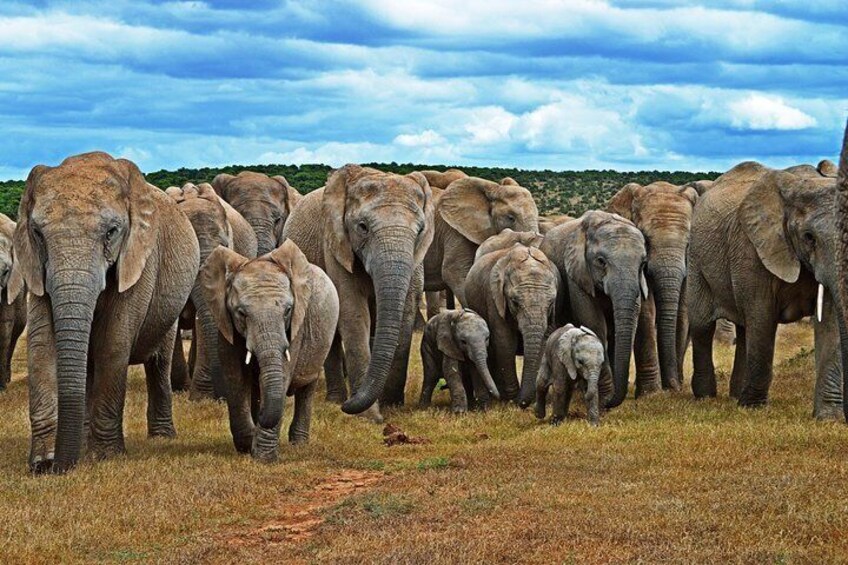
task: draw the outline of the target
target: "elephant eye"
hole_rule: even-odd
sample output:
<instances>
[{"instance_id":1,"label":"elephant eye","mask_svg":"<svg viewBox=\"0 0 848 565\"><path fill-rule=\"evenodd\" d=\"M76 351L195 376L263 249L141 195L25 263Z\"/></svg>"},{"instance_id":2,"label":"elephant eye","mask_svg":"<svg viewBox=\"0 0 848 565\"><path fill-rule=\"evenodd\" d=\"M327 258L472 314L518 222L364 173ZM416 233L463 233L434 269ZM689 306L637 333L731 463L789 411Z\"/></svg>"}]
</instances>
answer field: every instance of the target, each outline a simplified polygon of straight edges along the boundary
<instances>
[{"instance_id":1,"label":"elephant eye","mask_svg":"<svg viewBox=\"0 0 848 565\"><path fill-rule=\"evenodd\" d=\"M606 267L607 264L606 259L600 256L595 259L596 266L597 265L600 267Z\"/></svg>"},{"instance_id":2,"label":"elephant eye","mask_svg":"<svg viewBox=\"0 0 848 565\"><path fill-rule=\"evenodd\" d=\"M803 233L803 237L805 242L811 245L815 244L816 240L815 235L808 231Z\"/></svg>"},{"instance_id":3,"label":"elephant eye","mask_svg":"<svg viewBox=\"0 0 848 565\"><path fill-rule=\"evenodd\" d=\"M285 318L289 318L291 314L292 310L292 306L291 305L287 305L284 313Z\"/></svg>"},{"instance_id":4,"label":"elephant eye","mask_svg":"<svg viewBox=\"0 0 848 565\"><path fill-rule=\"evenodd\" d=\"M362 236L364 236L368 234L369 230L367 223L363 221L361 221L357 223L356 227L359 232Z\"/></svg>"},{"instance_id":5,"label":"elephant eye","mask_svg":"<svg viewBox=\"0 0 848 565\"><path fill-rule=\"evenodd\" d=\"M109 240L113 240L117 235L119 230L117 226L112 226L107 230L106 235L107 239Z\"/></svg>"},{"instance_id":6,"label":"elephant eye","mask_svg":"<svg viewBox=\"0 0 848 565\"><path fill-rule=\"evenodd\" d=\"M506 221L511 224L515 223L516 218L515 217L513 214L507 214L505 217Z\"/></svg>"},{"instance_id":7,"label":"elephant eye","mask_svg":"<svg viewBox=\"0 0 848 565\"><path fill-rule=\"evenodd\" d=\"M246 310L242 307L237 307L236 312L238 316L242 318L246 318L247 314Z\"/></svg>"}]
</instances>

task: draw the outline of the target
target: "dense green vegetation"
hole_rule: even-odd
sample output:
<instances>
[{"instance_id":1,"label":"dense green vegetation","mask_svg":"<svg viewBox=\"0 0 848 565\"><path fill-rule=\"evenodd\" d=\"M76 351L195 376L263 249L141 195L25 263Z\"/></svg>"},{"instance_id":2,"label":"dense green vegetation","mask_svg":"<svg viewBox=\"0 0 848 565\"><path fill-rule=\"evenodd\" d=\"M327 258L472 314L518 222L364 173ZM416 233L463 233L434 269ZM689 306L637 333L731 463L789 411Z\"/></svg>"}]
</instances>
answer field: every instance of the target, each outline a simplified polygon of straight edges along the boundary
<instances>
[{"instance_id":1,"label":"dense green vegetation","mask_svg":"<svg viewBox=\"0 0 848 565\"><path fill-rule=\"evenodd\" d=\"M577 216L590 209L602 208L612 195L622 186L630 182L645 184L661 179L677 185L704 178L713 179L721 173L716 172L702 173L658 171L620 172L608 170L561 171L502 168L460 167L470 175L493 180L509 176L530 190L536 198L541 212L548 214L562 213ZM272 175L282 175L303 194L323 186L332 167L325 165L309 164L300 166L292 165L260 165L194 169L182 168L172 171L161 170L146 174L149 182L163 189L172 186L180 186L186 182L209 182L219 173L236 174L243 170L252 170ZM15 219L23 185L23 181L0 182L0 211ZM392 163L371 163L367 165L383 170L404 174L415 170L432 169L443 170L449 167Z\"/></svg>"}]
</instances>

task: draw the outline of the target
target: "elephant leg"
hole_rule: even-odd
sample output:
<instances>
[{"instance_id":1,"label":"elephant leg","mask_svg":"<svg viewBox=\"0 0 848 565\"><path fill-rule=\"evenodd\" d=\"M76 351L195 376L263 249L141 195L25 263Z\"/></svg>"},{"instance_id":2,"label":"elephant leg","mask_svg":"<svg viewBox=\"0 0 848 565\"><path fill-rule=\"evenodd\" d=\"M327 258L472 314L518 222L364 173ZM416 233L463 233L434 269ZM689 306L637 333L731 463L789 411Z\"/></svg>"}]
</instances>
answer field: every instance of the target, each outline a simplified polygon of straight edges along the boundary
<instances>
[{"instance_id":1,"label":"elephant leg","mask_svg":"<svg viewBox=\"0 0 848 565\"><path fill-rule=\"evenodd\" d=\"M427 313L427 319L432 318L440 312L443 306L443 291L427 291L425 293Z\"/></svg>"},{"instance_id":2,"label":"elephant leg","mask_svg":"<svg viewBox=\"0 0 848 565\"><path fill-rule=\"evenodd\" d=\"M171 387L174 392L183 392L188 390L190 386L190 380L188 370L188 366L186 362L182 339L179 331L177 330L174 341L173 355L171 367Z\"/></svg>"},{"instance_id":3,"label":"elephant leg","mask_svg":"<svg viewBox=\"0 0 848 565\"><path fill-rule=\"evenodd\" d=\"M421 351L423 378L421 393L419 403L419 408L426 408L430 406L432 402L432 396L441 374L441 364L433 345L424 337L422 341Z\"/></svg>"},{"instance_id":4,"label":"elephant leg","mask_svg":"<svg viewBox=\"0 0 848 565\"><path fill-rule=\"evenodd\" d=\"M294 413L292 422L290 426L288 438L290 443L306 443L309 439L313 400L317 387L318 375L315 375L313 380L307 385L297 390L294 395Z\"/></svg>"},{"instance_id":5,"label":"elephant leg","mask_svg":"<svg viewBox=\"0 0 848 565\"><path fill-rule=\"evenodd\" d=\"M692 388L695 398L715 397L717 393L715 370L713 362L713 338L715 330L715 320L705 325L691 328L693 352L693 365Z\"/></svg>"},{"instance_id":6,"label":"elephant leg","mask_svg":"<svg viewBox=\"0 0 848 565\"><path fill-rule=\"evenodd\" d=\"M516 361L517 339L516 332L512 330L504 320L496 319L490 323L490 330L491 334L488 359L491 375L501 395L501 399L507 401L515 400L518 396L519 386L516 368Z\"/></svg>"},{"instance_id":7,"label":"elephant leg","mask_svg":"<svg viewBox=\"0 0 848 565\"><path fill-rule=\"evenodd\" d=\"M554 379L552 386L552 417L550 421L551 425L558 425L567 418L568 411L573 389L573 381L570 379Z\"/></svg>"},{"instance_id":8,"label":"elephant leg","mask_svg":"<svg viewBox=\"0 0 848 565\"><path fill-rule=\"evenodd\" d=\"M371 314L366 297L351 295L349 299L341 301L338 325L338 331L341 338L344 355L344 367L348 378L350 393L355 393L358 389L362 380L367 373L370 357L370 342ZM359 415L377 423L382 423L383 418L379 408L379 401ZM340 289L339 293L342 297L345 293Z\"/></svg>"},{"instance_id":9,"label":"elephant leg","mask_svg":"<svg viewBox=\"0 0 848 565\"><path fill-rule=\"evenodd\" d=\"M448 309L456 309L456 302L454 294L450 289L443 291L445 308Z\"/></svg>"},{"instance_id":10,"label":"elephant leg","mask_svg":"<svg viewBox=\"0 0 848 565\"><path fill-rule=\"evenodd\" d=\"M176 322L163 339L159 348L144 364L148 395L147 415L148 433L149 437L176 437L176 432L173 421L172 408L172 392L170 380L172 369L173 349L176 345L175 338L179 336L178 326Z\"/></svg>"},{"instance_id":11,"label":"elephant leg","mask_svg":"<svg viewBox=\"0 0 848 565\"><path fill-rule=\"evenodd\" d=\"M468 402L466 392L462 380L462 376L458 362L445 356L443 360L442 372L450 390L451 402L451 409L453 413L459 413L466 412L468 408Z\"/></svg>"},{"instance_id":12,"label":"elephant leg","mask_svg":"<svg viewBox=\"0 0 848 565\"><path fill-rule=\"evenodd\" d=\"M389 406L402 406L405 401L405 392L415 315L417 309L418 297L423 291L423 265L419 265L413 275L406 301L397 345L392 364L381 399L381 404Z\"/></svg>"},{"instance_id":13,"label":"elephant leg","mask_svg":"<svg viewBox=\"0 0 848 565\"><path fill-rule=\"evenodd\" d=\"M675 388L669 383L661 381L657 350L656 321L656 309L653 297L649 296L647 300L643 301L638 321L634 344L634 357L636 368L636 383L635 396L638 397L656 392L662 389Z\"/></svg>"},{"instance_id":14,"label":"elephant leg","mask_svg":"<svg viewBox=\"0 0 848 565\"><path fill-rule=\"evenodd\" d=\"M235 448L240 453L251 453L254 433L254 420L251 413L252 374L249 368L244 366L242 362L245 352L243 348L227 344L219 344L219 356L221 360L227 393L227 401L230 429Z\"/></svg>"},{"instance_id":15,"label":"elephant leg","mask_svg":"<svg viewBox=\"0 0 848 565\"><path fill-rule=\"evenodd\" d=\"M746 384L748 372L747 361L747 348L745 327L740 325L736 325L735 353L729 389L729 394L731 398L739 399Z\"/></svg>"},{"instance_id":16,"label":"elephant leg","mask_svg":"<svg viewBox=\"0 0 848 565\"><path fill-rule=\"evenodd\" d=\"M473 395L468 393L467 387L466 391L469 401L469 408L482 411L486 411L491 403L491 396L481 376L473 363L463 363L464 370L468 372L469 378L471 382L471 387Z\"/></svg>"},{"instance_id":17,"label":"elephant leg","mask_svg":"<svg viewBox=\"0 0 848 565\"><path fill-rule=\"evenodd\" d=\"M11 362L12 352L14 348L13 337L13 329L14 321L11 315L14 306L5 304L0 307L0 390L5 389L7 385L11 380Z\"/></svg>"},{"instance_id":18,"label":"elephant leg","mask_svg":"<svg viewBox=\"0 0 848 565\"><path fill-rule=\"evenodd\" d=\"M422 309L427 307L423 303L424 301L423 292L416 297L415 318L413 327L414 331L419 332L423 331L427 320Z\"/></svg>"},{"instance_id":19,"label":"elephant leg","mask_svg":"<svg viewBox=\"0 0 848 565\"><path fill-rule=\"evenodd\" d=\"M679 305L677 325L677 354L678 374L680 381L679 383L682 389L684 382L684 364L686 351L689 341L689 326L688 311L686 297L686 290L687 286L684 281L681 291L681 296Z\"/></svg>"},{"instance_id":20,"label":"elephant leg","mask_svg":"<svg viewBox=\"0 0 848 565\"><path fill-rule=\"evenodd\" d=\"M747 381L739 398L739 405L747 407L753 407L765 405L767 401L772 375L773 362L777 325L776 320L766 320L760 323L753 323L746 326L746 344L748 375Z\"/></svg>"},{"instance_id":21,"label":"elephant leg","mask_svg":"<svg viewBox=\"0 0 848 565\"><path fill-rule=\"evenodd\" d=\"M52 313L48 297L31 295L29 299L28 312L28 369L29 413L31 428L31 444L29 456L29 467L32 472L39 473L50 471L54 458L58 415L56 361L56 346L52 323Z\"/></svg>"},{"instance_id":22,"label":"elephant leg","mask_svg":"<svg viewBox=\"0 0 848 565\"><path fill-rule=\"evenodd\" d=\"M330 350L324 364L324 370L326 382L326 401L337 404L342 404L347 400L348 396L347 387L345 381L344 358L341 339L337 332L333 339Z\"/></svg>"},{"instance_id":23,"label":"elephant leg","mask_svg":"<svg viewBox=\"0 0 848 565\"><path fill-rule=\"evenodd\" d=\"M839 338L839 332L836 318L837 312L829 292L826 292L822 315L822 321L818 322L814 316L815 344L816 379L813 416L818 420L842 420L844 416L842 408L842 363Z\"/></svg>"},{"instance_id":24,"label":"elephant leg","mask_svg":"<svg viewBox=\"0 0 848 565\"><path fill-rule=\"evenodd\" d=\"M129 357L129 351L116 353L117 346L111 352L98 355L93 360L93 367L89 397L89 415L90 419L88 444L90 453L94 458L102 459L125 451L123 428L123 415L126 393L126 386ZM148 373L147 379L148 387L148 430L150 431L150 412L154 399L151 389L151 377ZM168 372L164 381L167 390L170 394L170 373ZM168 365L169 365L171 352L169 351ZM169 331L168 336L173 339ZM162 382L155 385L162 386Z\"/></svg>"},{"instance_id":25,"label":"elephant leg","mask_svg":"<svg viewBox=\"0 0 848 565\"><path fill-rule=\"evenodd\" d=\"M205 399L215 399L215 393L211 371L209 366L206 340L200 324L195 324L192 334L191 347L190 355L194 355L193 356L190 390L190 400L195 401L199 401Z\"/></svg>"},{"instance_id":26,"label":"elephant leg","mask_svg":"<svg viewBox=\"0 0 848 565\"><path fill-rule=\"evenodd\" d=\"M193 375L195 368L197 360L197 343L195 337L195 333L194 329L191 333L190 345L188 359L188 370L190 375Z\"/></svg>"}]
</instances>

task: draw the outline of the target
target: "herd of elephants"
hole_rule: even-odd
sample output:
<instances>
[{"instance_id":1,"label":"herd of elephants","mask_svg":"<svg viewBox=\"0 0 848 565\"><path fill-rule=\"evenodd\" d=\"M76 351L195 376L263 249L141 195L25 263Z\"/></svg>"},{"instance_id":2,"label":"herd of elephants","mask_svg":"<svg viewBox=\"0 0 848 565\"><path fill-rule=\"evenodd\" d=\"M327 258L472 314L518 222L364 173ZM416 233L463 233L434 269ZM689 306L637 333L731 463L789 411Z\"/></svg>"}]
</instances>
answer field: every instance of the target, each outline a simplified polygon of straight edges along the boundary
<instances>
[{"instance_id":1,"label":"herd of elephants","mask_svg":"<svg viewBox=\"0 0 848 565\"><path fill-rule=\"evenodd\" d=\"M303 196L284 179L247 171L163 191L147 183L136 164L98 152L69 157L56 167L36 166L29 175L16 222L0 218L0 281L4 289L0 329L0 388L10 381L12 350L26 326L32 472L66 472L86 453L99 458L124 451L123 417L129 364L145 365L148 434L173 437L172 392L187 391L191 399L226 399L234 447L260 460L276 459L286 394L295 397L289 442L308 440L314 393L323 370L328 401L338 403L344 412L382 421L381 407L403 404L413 331L426 294L427 317L421 341L423 380L420 405L425 407L444 378L454 412L485 408L495 401L513 401L544 419L550 391L554 424L565 418L574 387L581 390L591 424L627 398L632 356L635 360L635 396L682 388L684 352L691 340L693 351L692 393L699 398L718 394L711 350L718 322L735 325L735 354L729 392L743 406L760 406L768 401L777 326L812 315L815 332L815 383L813 415L820 419L845 418L843 357L848 356L848 136L838 166L829 161L777 170L750 161L739 164L716 179L677 186L661 181L623 186L602 210L590 210L578 218L540 216L530 192L508 177L497 182L471 177L457 169L394 174L350 164L330 173L325 186ZM190 353L186 360L180 331L193 329ZM524 356L519 379L515 356Z\"/></svg>"}]
</instances>

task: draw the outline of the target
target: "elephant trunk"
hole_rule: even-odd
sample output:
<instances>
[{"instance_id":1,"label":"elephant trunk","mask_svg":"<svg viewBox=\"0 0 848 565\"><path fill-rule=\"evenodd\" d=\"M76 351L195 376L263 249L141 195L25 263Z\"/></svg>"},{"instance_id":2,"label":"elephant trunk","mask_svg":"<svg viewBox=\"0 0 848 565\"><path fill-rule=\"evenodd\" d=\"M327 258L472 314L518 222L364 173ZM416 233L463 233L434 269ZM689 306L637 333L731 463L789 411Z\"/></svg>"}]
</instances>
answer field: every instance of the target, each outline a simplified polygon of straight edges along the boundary
<instances>
[{"instance_id":1,"label":"elephant trunk","mask_svg":"<svg viewBox=\"0 0 848 565\"><path fill-rule=\"evenodd\" d=\"M257 240L257 257L271 252L277 247L278 241L275 222L270 218L264 215L258 215L248 214L245 218L255 233Z\"/></svg>"},{"instance_id":2,"label":"elephant trunk","mask_svg":"<svg viewBox=\"0 0 848 565\"><path fill-rule=\"evenodd\" d=\"M684 270L678 266L667 265L655 270L653 278L655 292L654 296L656 305L658 348L662 385L664 389L680 390L681 385L681 377L678 373L678 319L680 312L681 290L684 282L685 274Z\"/></svg>"},{"instance_id":3,"label":"elephant trunk","mask_svg":"<svg viewBox=\"0 0 848 565\"><path fill-rule=\"evenodd\" d=\"M612 398L608 401L606 407L611 408L619 406L626 398L628 387L631 355L641 303L638 285L638 281L628 283L624 281L619 281L610 288L617 288L612 297L614 324L614 350L612 356L614 391Z\"/></svg>"},{"instance_id":4,"label":"elephant trunk","mask_svg":"<svg viewBox=\"0 0 848 565\"><path fill-rule=\"evenodd\" d=\"M283 335L277 332L260 335L259 342L261 346L254 352L259 366L260 407L257 419L252 451L253 456L259 459L274 459L277 453L279 438L279 429L283 414L285 398L291 379L291 363L284 360L284 353L288 350L289 344Z\"/></svg>"},{"instance_id":5,"label":"elephant trunk","mask_svg":"<svg viewBox=\"0 0 848 565\"><path fill-rule=\"evenodd\" d=\"M361 382L356 383L357 388L353 396L342 405L342 410L349 414L358 414L368 409L378 400L384 389L394 358L401 330L406 301L414 268L413 250L415 238L412 230L405 228L383 228L382 233L375 231L372 236L379 237L372 264L366 268L373 279L376 303L376 321L370 361L366 374Z\"/></svg>"},{"instance_id":6,"label":"elephant trunk","mask_svg":"<svg viewBox=\"0 0 848 565\"><path fill-rule=\"evenodd\" d=\"M500 394L494 382L489 370L487 359L487 352L484 346L481 351L477 352L473 358L473 362L480 377L489 394L495 399L500 399Z\"/></svg>"},{"instance_id":7,"label":"elephant trunk","mask_svg":"<svg viewBox=\"0 0 848 565\"><path fill-rule=\"evenodd\" d=\"M191 299L195 306L197 314L197 322L195 330L202 333L204 349L194 365L192 380L192 390L203 397L213 397L217 399L226 398L226 384L223 376L218 349L218 331L216 322L211 313L199 286L195 285L191 292ZM195 344L198 338L195 336Z\"/></svg>"},{"instance_id":8,"label":"elephant trunk","mask_svg":"<svg viewBox=\"0 0 848 565\"><path fill-rule=\"evenodd\" d=\"M525 329L522 329L522 333L524 349L524 359L519 398L519 406L523 408L527 407L534 401L536 394L536 380L540 364L546 326L546 318L542 314L542 321L537 321Z\"/></svg>"},{"instance_id":9,"label":"elephant trunk","mask_svg":"<svg viewBox=\"0 0 848 565\"><path fill-rule=\"evenodd\" d=\"M587 409L587 417L590 423L595 426L599 425L600 420L599 401L599 394L598 385L600 374L600 368L596 372L589 376L587 380L587 388L584 395L584 399Z\"/></svg>"},{"instance_id":10,"label":"elephant trunk","mask_svg":"<svg viewBox=\"0 0 848 565\"><path fill-rule=\"evenodd\" d=\"M64 472L72 468L79 460L84 439L84 425L86 418L86 392L88 365L88 350L94 311L98 295L96 276L88 270L67 269L55 272L50 279L48 291L51 298L55 333L57 358L56 364L58 407L58 419L54 471Z\"/></svg>"}]
</instances>

